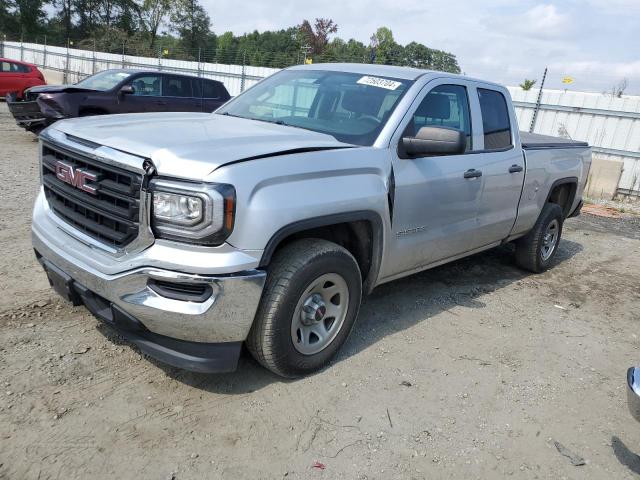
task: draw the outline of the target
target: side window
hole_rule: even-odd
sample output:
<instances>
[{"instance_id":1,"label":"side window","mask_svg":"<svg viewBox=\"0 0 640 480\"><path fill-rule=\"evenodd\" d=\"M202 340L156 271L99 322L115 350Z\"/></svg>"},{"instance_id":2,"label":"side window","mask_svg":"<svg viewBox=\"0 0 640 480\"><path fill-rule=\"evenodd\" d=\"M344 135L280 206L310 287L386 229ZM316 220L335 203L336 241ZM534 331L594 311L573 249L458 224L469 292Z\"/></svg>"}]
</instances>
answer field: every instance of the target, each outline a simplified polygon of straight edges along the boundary
<instances>
[{"instance_id":1,"label":"side window","mask_svg":"<svg viewBox=\"0 0 640 480\"><path fill-rule=\"evenodd\" d=\"M441 85L436 87L427 94L417 109L413 116L412 122L408 126L406 134L414 137L420 129L425 126L440 126L452 128L459 130L465 133L466 139L466 151L471 150L472 146L471 124L468 98L466 88L459 85Z\"/></svg>"},{"instance_id":2,"label":"side window","mask_svg":"<svg viewBox=\"0 0 640 480\"><path fill-rule=\"evenodd\" d=\"M162 77L157 75L149 75L147 76L142 76L135 79L130 83L134 89L134 96L160 96L162 85Z\"/></svg>"},{"instance_id":3,"label":"side window","mask_svg":"<svg viewBox=\"0 0 640 480\"><path fill-rule=\"evenodd\" d=\"M18 69L17 71L20 73L30 73L31 70L29 66L25 65L16 64L16 65Z\"/></svg>"},{"instance_id":4,"label":"side window","mask_svg":"<svg viewBox=\"0 0 640 480\"><path fill-rule=\"evenodd\" d=\"M193 97L192 83L191 78L174 76L166 77L163 85L162 96L169 97Z\"/></svg>"},{"instance_id":5,"label":"side window","mask_svg":"<svg viewBox=\"0 0 640 480\"><path fill-rule=\"evenodd\" d=\"M216 82L210 81L205 80L203 84L203 98L214 99L221 97L221 92L219 86Z\"/></svg>"},{"instance_id":6,"label":"side window","mask_svg":"<svg viewBox=\"0 0 640 480\"><path fill-rule=\"evenodd\" d=\"M4 62L0 62L0 72L7 73L17 73L19 72L18 65L14 63L5 61Z\"/></svg>"},{"instance_id":7,"label":"side window","mask_svg":"<svg viewBox=\"0 0 640 480\"><path fill-rule=\"evenodd\" d=\"M509 114L506 100L502 93L493 90L477 88L483 123L484 139L484 149L489 150L504 149L512 146L512 138Z\"/></svg>"}]
</instances>

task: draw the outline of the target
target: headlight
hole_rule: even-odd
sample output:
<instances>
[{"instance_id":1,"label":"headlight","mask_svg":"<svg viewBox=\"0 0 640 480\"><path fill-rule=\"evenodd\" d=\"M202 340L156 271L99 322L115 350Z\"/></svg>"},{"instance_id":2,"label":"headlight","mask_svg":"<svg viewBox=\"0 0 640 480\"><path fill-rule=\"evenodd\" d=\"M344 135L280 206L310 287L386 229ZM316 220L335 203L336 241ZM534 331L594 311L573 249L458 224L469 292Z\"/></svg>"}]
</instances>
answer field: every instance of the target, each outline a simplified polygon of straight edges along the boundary
<instances>
[{"instance_id":1,"label":"headlight","mask_svg":"<svg viewBox=\"0 0 640 480\"><path fill-rule=\"evenodd\" d=\"M150 183L153 197L152 214L152 227L157 237L204 245L217 245L222 243L230 234L233 228L235 209L235 191L232 186L224 184L187 183L164 180L155 180Z\"/></svg>"},{"instance_id":2,"label":"headlight","mask_svg":"<svg viewBox=\"0 0 640 480\"><path fill-rule=\"evenodd\" d=\"M154 217L157 221L180 225L184 225L188 226L197 224L201 222L203 217L203 202L202 198L192 196L170 193L159 192L154 192L153 201Z\"/></svg>"}]
</instances>

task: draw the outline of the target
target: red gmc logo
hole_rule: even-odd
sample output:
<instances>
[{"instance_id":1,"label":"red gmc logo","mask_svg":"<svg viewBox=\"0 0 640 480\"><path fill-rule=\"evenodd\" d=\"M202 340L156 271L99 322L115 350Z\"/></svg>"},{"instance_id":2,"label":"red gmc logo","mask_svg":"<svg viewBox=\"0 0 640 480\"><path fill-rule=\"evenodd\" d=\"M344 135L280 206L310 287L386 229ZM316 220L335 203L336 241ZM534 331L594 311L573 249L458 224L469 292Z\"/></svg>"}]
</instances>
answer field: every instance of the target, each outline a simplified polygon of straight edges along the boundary
<instances>
[{"instance_id":1,"label":"red gmc logo","mask_svg":"<svg viewBox=\"0 0 640 480\"><path fill-rule=\"evenodd\" d=\"M80 169L75 169L70 165L61 161L57 161L55 165L56 177L60 180L90 194L96 195L98 190L96 186L86 183L92 181L93 182L97 181L97 175Z\"/></svg>"}]
</instances>

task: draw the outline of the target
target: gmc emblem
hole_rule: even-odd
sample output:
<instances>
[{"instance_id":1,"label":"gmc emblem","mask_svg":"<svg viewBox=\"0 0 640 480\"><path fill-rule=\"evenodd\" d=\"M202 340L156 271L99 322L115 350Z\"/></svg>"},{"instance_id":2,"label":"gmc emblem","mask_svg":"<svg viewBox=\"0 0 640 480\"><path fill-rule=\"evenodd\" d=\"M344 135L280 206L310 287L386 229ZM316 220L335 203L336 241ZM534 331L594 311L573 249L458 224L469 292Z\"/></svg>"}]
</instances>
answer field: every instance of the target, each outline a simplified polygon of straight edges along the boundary
<instances>
[{"instance_id":1,"label":"gmc emblem","mask_svg":"<svg viewBox=\"0 0 640 480\"><path fill-rule=\"evenodd\" d=\"M85 171L81 169L75 169L70 165L61 161L57 161L55 167L56 177L60 180L73 186L74 187L91 194L96 195L98 189L96 186L86 183L89 182L95 182L98 178L96 174Z\"/></svg>"}]
</instances>

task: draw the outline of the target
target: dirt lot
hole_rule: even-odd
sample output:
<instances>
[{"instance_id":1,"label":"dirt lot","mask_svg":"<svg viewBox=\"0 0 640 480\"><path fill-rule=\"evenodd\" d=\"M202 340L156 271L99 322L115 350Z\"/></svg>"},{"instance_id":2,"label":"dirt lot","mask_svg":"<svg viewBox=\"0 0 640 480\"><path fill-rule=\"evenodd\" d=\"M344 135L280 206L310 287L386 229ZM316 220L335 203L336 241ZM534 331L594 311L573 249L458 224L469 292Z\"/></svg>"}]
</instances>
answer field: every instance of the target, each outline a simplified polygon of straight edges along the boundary
<instances>
[{"instance_id":1,"label":"dirt lot","mask_svg":"<svg viewBox=\"0 0 640 480\"><path fill-rule=\"evenodd\" d=\"M0 103L0 344L0 479L140 478L148 479L257 478L329 479L542 478L591 479L634 478L640 469L640 427L628 414L625 401L625 370L631 364L640 364L638 330L640 318L640 222L632 218L606 219L588 216L568 221L556 267L543 275L529 275L513 267L511 250L506 247L380 287L363 305L359 322L337 361L322 373L296 381L284 381L270 374L245 355L236 374L203 376L168 368L142 357L81 308L72 308L54 298L32 254L29 237L30 210L37 187L37 141L13 126L4 104ZM572 460L580 465L560 453L553 442L560 442Z\"/></svg>"}]
</instances>

